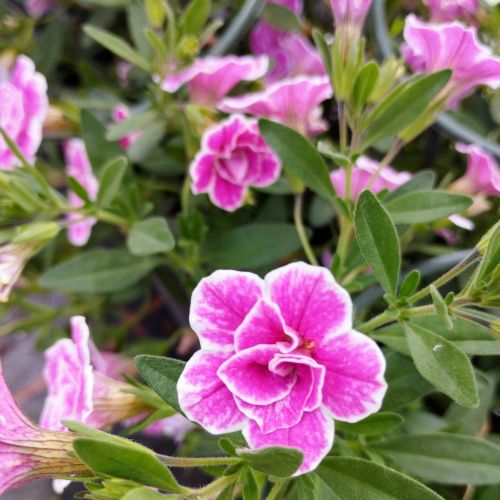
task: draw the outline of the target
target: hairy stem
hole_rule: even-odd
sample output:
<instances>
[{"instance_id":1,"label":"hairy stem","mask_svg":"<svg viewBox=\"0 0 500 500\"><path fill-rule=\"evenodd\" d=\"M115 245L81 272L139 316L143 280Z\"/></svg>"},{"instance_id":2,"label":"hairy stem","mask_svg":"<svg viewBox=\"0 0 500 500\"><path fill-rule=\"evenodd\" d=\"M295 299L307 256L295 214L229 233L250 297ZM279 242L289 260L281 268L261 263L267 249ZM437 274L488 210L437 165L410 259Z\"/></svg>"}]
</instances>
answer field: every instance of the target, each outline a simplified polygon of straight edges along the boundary
<instances>
[{"instance_id":1,"label":"hairy stem","mask_svg":"<svg viewBox=\"0 0 500 500\"><path fill-rule=\"evenodd\" d=\"M403 142L396 140L380 163L377 171L373 174L368 183L366 189L370 190L377 179L380 175L383 169L389 165L395 158L399 153L403 146Z\"/></svg>"},{"instance_id":2,"label":"hairy stem","mask_svg":"<svg viewBox=\"0 0 500 500\"><path fill-rule=\"evenodd\" d=\"M306 231L303 222L302 218L303 198L303 193L295 195L294 216L294 221L296 229L304 251L310 263L314 265L318 265L318 261L310 245Z\"/></svg>"},{"instance_id":3,"label":"hairy stem","mask_svg":"<svg viewBox=\"0 0 500 500\"><path fill-rule=\"evenodd\" d=\"M189 468L209 466L227 465L239 462L241 460L236 457L180 457L157 454L157 458L162 462L169 467Z\"/></svg>"}]
</instances>

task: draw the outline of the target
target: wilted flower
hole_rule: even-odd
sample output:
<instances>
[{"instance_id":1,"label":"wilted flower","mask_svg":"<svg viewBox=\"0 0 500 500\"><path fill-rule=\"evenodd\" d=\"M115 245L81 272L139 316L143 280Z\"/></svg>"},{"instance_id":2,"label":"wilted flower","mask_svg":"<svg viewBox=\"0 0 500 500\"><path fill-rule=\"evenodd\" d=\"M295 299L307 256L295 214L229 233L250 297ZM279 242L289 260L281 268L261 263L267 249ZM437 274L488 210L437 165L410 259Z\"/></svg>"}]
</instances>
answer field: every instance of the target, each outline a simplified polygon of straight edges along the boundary
<instances>
[{"instance_id":1,"label":"wilted flower","mask_svg":"<svg viewBox=\"0 0 500 500\"><path fill-rule=\"evenodd\" d=\"M83 317L73 317L71 321L72 339L61 339L45 352L46 360L44 375L49 392L40 419L40 425L46 429L64 431L65 427L60 421L65 420L75 420L97 428L105 428L120 421L129 419L151 409L148 405L134 395L124 392L130 388L128 384L114 379L96 369L104 362L91 340L88 327ZM116 364L108 373L116 374ZM128 366L119 361L120 370Z\"/></svg>"},{"instance_id":2,"label":"wilted flower","mask_svg":"<svg viewBox=\"0 0 500 500\"><path fill-rule=\"evenodd\" d=\"M84 142L80 139L73 138L64 142L64 153L66 164L66 171L68 176L72 177L86 190L88 195L91 200L95 200L98 192L98 182L92 171L92 167L88 158ZM74 246L84 246L88 241L91 235L92 227L96 221L94 218L88 218L82 219L81 215L74 213L68 214L68 219L71 223L68 228L68 239ZM84 201L73 191L69 191L68 196L68 201L71 207L79 208L84 205Z\"/></svg>"},{"instance_id":3,"label":"wilted flower","mask_svg":"<svg viewBox=\"0 0 500 500\"><path fill-rule=\"evenodd\" d=\"M337 27L343 25L349 24L350 25L362 26L372 3L372 0L331 0L331 6Z\"/></svg>"},{"instance_id":4,"label":"wilted flower","mask_svg":"<svg viewBox=\"0 0 500 500\"><path fill-rule=\"evenodd\" d=\"M356 200L361 192L366 189L372 178L378 170L380 166L379 162L365 156L361 156L356 162L352 170L351 185L351 198ZM371 191L377 193L385 189L391 191L396 189L410 180L412 176L409 172L399 172L389 166L385 166L381 171L374 181L371 187ZM346 171L343 169L339 169L332 172L330 176L338 197L345 198L346 194L345 190L346 186Z\"/></svg>"},{"instance_id":5,"label":"wilted flower","mask_svg":"<svg viewBox=\"0 0 500 500\"><path fill-rule=\"evenodd\" d=\"M431 16L431 21L436 22L445 22L458 20L459 18L466 19L472 18L477 12L479 8L479 0L423 0L427 7L429 8Z\"/></svg>"},{"instance_id":6,"label":"wilted flower","mask_svg":"<svg viewBox=\"0 0 500 500\"><path fill-rule=\"evenodd\" d=\"M77 476L81 477L91 475L89 470L79 459L70 457L68 453L72 450L72 443L75 435L71 433L63 433L44 430L30 422L16 404L7 386L2 370L0 365L0 495L10 488L20 486L35 479L52 478L68 476Z\"/></svg>"},{"instance_id":7,"label":"wilted flower","mask_svg":"<svg viewBox=\"0 0 500 500\"><path fill-rule=\"evenodd\" d=\"M411 69L416 72L423 72L428 73L446 69L452 69L452 76L445 90L448 100L448 107L456 106L460 100L473 92L478 86L485 85L497 89L500 85L500 58L493 55L490 48L480 43L477 37L477 33L475 27L466 27L457 22L439 24L425 23L412 14L406 18L404 33L405 44L402 49L402 53Z\"/></svg>"},{"instance_id":8,"label":"wilted flower","mask_svg":"<svg viewBox=\"0 0 500 500\"><path fill-rule=\"evenodd\" d=\"M317 135L327 130L327 125L322 118L322 109L319 104L332 97L332 89L328 77L315 77L301 76L274 83L262 92L248 94L238 97L224 99L219 106L220 110L226 112L238 112L247 113L257 117L264 117L287 125L306 135Z\"/></svg>"},{"instance_id":9,"label":"wilted flower","mask_svg":"<svg viewBox=\"0 0 500 500\"><path fill-rule=\"evenodd\" d=\"M25 266L28 260L36 249L36 246L29 244L8 244L6 245L0 246L0 302L7 302L13 287L20 277Z\"/></svg>"},{"instance_id":10,"label":"wilted flower","mask_svg":"<svg viewBox=\"0 0 500 500\"><path fill-rule=\"evenodd\" d=\"M16 60L10 73L0 70L0 121L0 125L14 142L28 161L32 161L41 143L43 125L48 109L47 84L44 76L36 71L33 61L22 54ZM0 135L0 169L11 169L18 165L18 160Z\"/></svg>"},{"instance_id":11,"label":"wilted flower","mask_svg":"<svg viewBox=\"0 0 500 500\"><path fill-rule=\"evenodd\" d=\"M114 121L118 123L123 121L130 117L130 111L128 107L122 104L119 104L113 108L112 113L112 117ZM135 131L119 139L118 142L122 147L126 149L132 145L138 138L143 133L140 131Z\"/></svg>"},{"instance_id":12,"label":"wilted flower","mask_svg":"<svg viewBox=\"0 0 500 500\"><path fill-rule=\"evenodd\" d=\"M199 423L212 434L219 434L241 430L250 446L256 448L277 445L298 448L305 454L299 473L305 473L315 468L330 449L333 443L334 427L332 418L350 422L358 421L379 410L387 387L384 377L385 359L374 341L352 329L352 302L347 292L339 286L328 270L303 263L293 263L269 273L263 280L254 274L234 271L218 271L201 281L193 292L190 313L190 325L200 338L201 348L189 361L177 384L180 405L187 417Z\"/></svg>"},{"instance_id":13,"label":"wilted flower","mask_svg":"<svg viewBox=\"0 0 500 500\"><path fill-rule=\"evenodd\" d=\"M224 57L209 57L197 59L192 65L175 74L168 75L160 84L162 89L170 93L176 92L182 85L187 84L191 102L206 107L214 107L239 83L243 81L254 81L264 76L268 70L269 64L268 58L264 56L255 57L249 56L226 56Z\"/></svg>"},{"instance_id":14,"label":"wilted flower","mask_svg":"<svg viewBox=\"0 0 500 500\"><path fill-rule=\"evenodd\" d=\"M202 139L202 147L190 166L190 174L193 181L192 188L193 194L208 193L212 202L218 207L228 211L234 211L242 205L249 186L264 187L273 184L280 175L281 166L278 159L267 145L259 132L257 124L254 120L249 120L241 116L235 115L206 131Z\"/></svg>"}]
</instances>

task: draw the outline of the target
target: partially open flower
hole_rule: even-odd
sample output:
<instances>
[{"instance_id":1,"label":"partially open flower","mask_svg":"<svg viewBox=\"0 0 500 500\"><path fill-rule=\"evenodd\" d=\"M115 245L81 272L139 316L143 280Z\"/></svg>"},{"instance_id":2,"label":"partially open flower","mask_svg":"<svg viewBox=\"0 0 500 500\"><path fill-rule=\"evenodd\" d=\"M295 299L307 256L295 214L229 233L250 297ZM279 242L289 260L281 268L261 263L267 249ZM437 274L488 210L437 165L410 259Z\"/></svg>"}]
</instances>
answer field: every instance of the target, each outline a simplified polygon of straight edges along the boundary
<instances>
[{"instance_id":1,"label":"partially open flower","mask_svg":"<svg viewBox=\"0 0 500 500\"><path fill-rule=\"evenodd\" d=\"M252 81L257 80L265 75L269 66L269 59L264 56L255 57L249 56L226 56L224 57L209 57L198 59L190 66L175 74L168 75L160 84L162 89L170 93L176 92L183 84L187 85L192 103L211 108L216 106L237 84L243 81Z\"/></svg>"},{"instance_id":2,"label":"partially open flower","mask_svg":"<svg viewBox=\"0 0 500 500\"><path fill-rule=\"evenodd\" d=\"M133 417L151 409L147 404L137 397L126 392L131 387L127 384L114 379L98 371L94 365L95 351L97 351L90 338L89 329L83 317L73 317L71 321L72 331L72 339L61 339L45 352L46 362L44 375L48 390L48 394L39 424L44 428L62 431L66 430L61 420L75 420L97 428L105 428L113 424ZM102 364L103 360L98 358L98 363ZM125 364L119 364L124 368Z\"/></svg>"},{"instance_id":3,"label":"partially open flower","mask_svg":"<svg viewBox=\"0 0 500 500\"><path fill-rule=\"evenodd\" d=\"M452 69L452 75L449 83L443 92L447 97L448 107L455 107L461 99L471 94L479 85L485 85L495 89L500 87L500 58L493 55L490 48L480 43L477 37L477 33L475 27L466 27L457 22L439 24L425 23L413 15L409 15L406 19L404 34L406 44L402 49L402 53L411 69L415 72L429 73L445 69Z\"/></svg>"},{"instance_id":4,"label":"partially open flower","mask_svg":"<svg viewBox=\"0 0 500 500\"><path fill-rule=\"evenodd\" d=\"M423 0L429 9L431 15L430 17L432 22L441 22L454 21L460 19L469 19L474 17L479 8L479 0Z\"/></svg>"},{"instance_id":5,"label":"partially open flower","mask_svg":"<svg viewBox=\"0 0 500 500\"><path fill-rule=\"evenodd\" d=\"M218 207L227 211L233 211L242 206L244 199L249 187L265 187L274 183L280 175L281 165L278 159L261 136L256 122L234 114L234 116L207 130L203 136L201 149L194 159L190 167L190 174L193 181L192 188L193 194L208 193L212 202Z\"/></svg>"},{"instance_id":6,"label":"partially open flower","mask_svg":"<svg viewBox=\"0 0 500 500\"><path fill-rule=\"evenodd\" d=\"M92 167L89 160L83 140L74 138L67 140L64 144L64 153L66 164L66 169L67 175L74 178L86 190L88 195L91 200L95 200L98 192L98 182L92 171ZM81 214L68 214L68 219L71 223L68 228L68 239L70 243L76 246L85 246L91 235L92 228L96 221L94 218L88 218L82 219ZM71 190L68 194L68 200L70 205L75 208L79 208L84 205L84 201Z\"/></svg>"},{"instance_id":7,"label":"partially open flower","mask_svg":"<svg viewBox=\"0 0 500 500\"><path fill-rule=\"evenodd\" d=\"M9 74L0 68L0 124L28 160L32 161L41 143L43 125L48 109L47 84L44 76L36 71L33 61L22 54L16 60ZM0 169L11 169L17 166L19 161L0 135Z\"/></svg>"},{"instance_id":8,"label":"partially open flower","mask_svg":"<svg viewBox=\"0 0 500 500\"><path fill-rule=\"evenodd\" d=\"M6 245L0 246L0 302L7 302L13 287L20 277L23 270L28 260L36 249L36 245L30 244L8 244Z\"/></svg>"},{"instance_id":9,"label":"partially open flower","mask_svg":"<svg viewBox=\"0 0 500 500\"><path fill-rule=\"evenodd\" d=\"M317 135L327 130L327 125L322 118L322 109L319 104L332 97L332 89L328 77L314 76L316 77L300 76L271 84L264 92L253 93L233 98L226 98L219 106L219 110L230 113L235 112L247 113L257 117L264 117L287 125L306 135Z\"/></svg>"},{"instance_id":10,"label":"partially open flower","mask_svg":"<svg viewBox=\"0 0 500 500\"><path fill-rule=\"evenodd\" d=\"M112 113L112 117L114 121L118 123L123 121L130 117L130 111L128 107L122 104L119 104L113 108ZM119 139L118 143L125 149L129 148L140 136L143 133L140 131L135 131Z\"/></svg>"},{"instance_id":11,"label":"partially open flower","mask_svg":"<svg viewBox=\"0 0 500 500\"><path fill-rule=\"evenodd\" d=\"M263 280L255 274L232 271L218 271L201 281L193 292L190 313L190 325L200 338L201 348L189 361L177 384L180 405L186 415L215 435L241 430L250 446L256 448L276 445L299 448L305 456L298 473L305 473L314 469L332 447L334 431L333 419L357 422L379 409L387 387L384 377L385 359L374 341L352 329L352 302L347 292L340 287L327 269L298 262L270 272Z\"/></svg>"},{"instance_id":12,"label":"partially open flower","mask_svg":"<svg viewBox=\"0 0 500 500\"><path fill-rule=\"evenodd\" d=\"M72 450L72 443L75 435L71 433L63 433L44 430L30 422L16 404L7 386L2 370L0 365L0 494L13 487L17 487L36 479L69 477L76 476L81 477L91 475L89 470L79 459L70 457L68 453Z\"/></svg>"}]
</instances>

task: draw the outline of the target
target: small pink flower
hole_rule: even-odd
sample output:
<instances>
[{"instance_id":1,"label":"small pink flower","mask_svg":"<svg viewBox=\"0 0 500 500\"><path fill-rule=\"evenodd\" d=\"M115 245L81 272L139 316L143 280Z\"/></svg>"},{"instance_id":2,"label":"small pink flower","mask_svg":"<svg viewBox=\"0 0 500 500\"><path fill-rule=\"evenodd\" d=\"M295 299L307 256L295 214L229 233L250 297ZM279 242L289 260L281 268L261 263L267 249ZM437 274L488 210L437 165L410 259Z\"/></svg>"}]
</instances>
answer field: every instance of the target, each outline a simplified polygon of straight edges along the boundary
<instances>
[{"instance_id":1,"label":"small pink flower","mask_svg":"<svg viewBox=\"0 0 500 500\"><path fill-rule=\"evenodd\" d=\"M480 43L477 37L477 33L474 27L466 27L457 22L439 24L425 23L412 14L406 18L404 33L405 44L402 48L402 53L411 69L415 72L429 73L445 69L452 69L452 77L446 89L449 98L448 107L456 106L461 99L469 95L480 85L485 85L495 89L500 87L500 58L493 55L490 48Z\"/></svg>"},{"instance_id":2,"label":"small pink flower","mask_svg":"<svg viewBox=\"0 0 500 500\"><path fill-rule=\"evenodd\" d=\"M214 434L219 434L241 430L251 448L288 446L300 449L305 455L299 474L314 470L333 445L334 427L332 418L355 423L380 409L387 385L384 379L385 359L374 341L352 329L352 302L347 292L338 285L328 270L299 262L272 271L263 279L251 273L219 270L201 281L193 292L190 313L190 325L200 338L201 348L189 361L177 384L180 405L186 416Z\"/></svg>"},{"instance_id":3,"label":"small pink flower","mask_svg":"<svg viewBox=\"0 0 500 500\"><path fill-rule=\"evenodd\" d=\"M457 181L454 185L457 190L470 195L482 194L496 197L500 196L500 168L497 162L493 156L482 150L479 146L472 144L468 145L461 143L456 145L456 150L468 156L468 163L467 170L464 176Z\"/></svg>"},{"instance_id":4,"label":"small pink flower","mask_svg":"<svg viewBox=\"0 0 500 500\"><path fill-rule=\"evenodd\" d=\"M161 83L161 88L170 93L176 92L182 85L187 84L191 101L196 104L207 107L214 107L240 82L257 80L265 75L269 66L269 61L267 57L263 56L256 57L248 56L239 57L235 56L226 56L224 57L208 57L196 60L192 65L176 74L167 76Z\"/></svg>"},{"instance_id":5,"label":"small pink flower","mask_svg":"<svg viewBox=\"0 0 500 500\"><path fill-rule=\"evenodd\" d=\"M130 82L129 76L129 72L134 68L133 64L127 61L118 61L117 68L117 73L118 79L121 85L125 86L129 84Z\"/></svg>"},{"instance_id":6,"label":"small pink flower","mask_svg":"<svg viewBox=\"0 0 500 500\"><path fill-rule=\"evenodd\" d=\"M119 104L114 107L112 111L112 117L114 121L118 123L123 121L130 117L130 111L128 107L122 104ZM135 131L119 139L118 143L125 149L129 148L143 133L140 131Z\"/></svg>"},{"instance_id":7,"label":"small pink flower","mask_svg":"<svg viewBox=\"0 0 500 500\"><path fill-rule=\"evenodd\" d=\"M357 25L359 26L363 24L372 3L372 0L331 0L331 6L336 24L339 26L344 24Z\"/></svg>"},{"instance_id":8,"label":"small pink flower","mask_svg":"<svg viewBox=\"0 0 500 500\"><path fill-rule=\"evenodd\" d=\"M190 167L190 174L193 181L192 190L194 194L208 193L212 202L221 209L228 211L233 211L242 206L244 199L249 187L265 187L271 185L278 179L281 169L280 162L265 142L259 132L257 122L235 115L207 130L203 136L201 149L194 159Z\"/></svg>"},{"instance_id":9,"label":"small pink flower","mask_svg":"<svg viewBox=\"0 0 500 500\"><path fill-rule=\"evenodd\" d=\"M267 118L287 125L306 135L318 135L329 128L322 118L322 109L319 104L332 97L332 89L328 77L315 76L317 77L300 76L271 84L265 91L261 92L248 94L238 97L225 99L219 106L220 110L226 112L241 112L250 114L254 116Z\"/></svg>"},{"instance_id":10,"label":"small pink flower","mask_svg":"<svg viewBox=\"0 0 500 500\"><path fill-rule=\"evenodd\" d=\"M460 18L465 19L473 18L479 9L479 0L424 0L425 5L429 8L431 15L431 21L436 22L441 22L454 21Z\"/></svg>"},{"instance_id":11,"label":"small pink flower","mask_svg":"<svg viewBox=\"0 0 500 500\"><path fill-rule=\"evenodd\" d=\"M92 168L86 151L84 142L80 139L73 138L66 141L63 146L66 165L66 169L67 175L76 179L85 189L90 199L95 201L98 190L98 182L92 171ZM93 218L82 219L79 214L68 214L68 221L75 221L68 227L68 238L71 243L76 246L85 246L91 236L92 227L97 221ZM84 205L84 201L79 198L73 191L68 192L68 201L70 205L75 208L79 208Z\"/></svg>"},{"instance_id":12,"label":"small pink flower","mask_svg":"<svg viewBox=\"0 0 500 500\"><path fill-rule=\"evenodd\" d=\"M85 318L81 317L72 317L71 322L72 339L61 339L45 352L46 361L44 375L48 390L48 394L40 420L40 425L47 429L61 431L66 430L61 420L75 420L97 428L104 428L114 423L131 418L147 410L148 406L131 394L124 393L121 389L126 389L128 385L112 378L108 375L116 376L117 368L128 371L130 366L117 356L103 358L93 344Z\"/></svg>"},{"instance_id":13,"label":"small pink flower","mask_svg":"<svg viewBox=\"0 0 500 500\"><path fill-rule=\"evenodd\" d=\"M54 8L57 4L57 0L26 0L25 5L26 10L32 17L37 18L41 17Z\"/></svg>"},{"instance_id":14,"label":"small pink flower","mask_svg":"<svg viewBox=\"0 0 500 500\"><path fill-rule=\"evenodd\" d=\"M356 200L361 192L366 189L372 177L377 172L380 163L366 156L362 156L357 160L352 172L351 187L351 195L352 199ZM385 189L392 191L399 187L410 180L412 176L409 172L399 172L387 165L380 173L371 187L371 191L377 193ZM340 198L345 198L346 178L346 173L344 169L339 169L332 172L330 176L337 194Z\"/></svg>"},{"instance_id":15,"label":"small pink flower","mask_svg":"<svg viewBox=\"0 0 500 500\"><path fill-rule=\"evenodd\" d=\"M75 434L47 431L33 424L21 411L14 400L6 383L1 366L0 367L0 496L9 489L17 487L34 480L39 479L73 475L81 477L90 475L86 466L79 459L69 457L68 452L72 451L72 444Z\"/></svg>"},{"instance_id":16,"label":"small pink flower","mask_svg":"<svg viewBox=\"0 0 500 500\"><path fill-rule=\"evenodd\" d=\"M16 60L10 74L0 69L0 124L15 143L28 161L32 162L42 140L42 128L48 109L47 84L44 76L36 71L33 61L22 54ZM18 165L18 160L0 135L0 169L12 169Z\"/></svg>"}]
</instances>

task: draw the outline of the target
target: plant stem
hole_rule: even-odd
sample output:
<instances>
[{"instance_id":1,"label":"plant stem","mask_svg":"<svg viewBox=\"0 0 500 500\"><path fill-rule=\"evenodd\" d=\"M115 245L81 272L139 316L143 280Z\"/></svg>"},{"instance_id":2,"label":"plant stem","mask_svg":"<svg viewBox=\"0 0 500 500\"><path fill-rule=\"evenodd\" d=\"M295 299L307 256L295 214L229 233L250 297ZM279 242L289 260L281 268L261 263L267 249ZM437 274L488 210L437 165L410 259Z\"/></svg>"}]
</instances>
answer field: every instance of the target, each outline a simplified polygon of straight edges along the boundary
<instances>
[{"instance_id":1,"label":"plant stem","mask_svg":"<svg viewBox=\"0 0 500 500\"><path fill-rule=\"evenodd\" d=\"M339 124L340 154L344 154L347 148L347 123L345 109L345 103L341 101L338 104Z\"/></svg>"},{"instance_id":2,"label":"plant stem","mask_svg":"<svg viewBox=\"0 0 500 500\"><path fill-rule=\"evenodd\" d=\"M303 249L310 263L314 265L319 265L315 255L310 245L306 231L303 223L302 216L303 198L303 194L295 194L294 217L294 221L298 236L302 244Z\"/></svg>"},{"instance_id":3,"label":"plant stem","mask_svg":"<svg viewBox=\"0 0 500 500\"><path fill-rule=\"evenodd\" d=\"M223 490L224 488L233 483L239 478L240 472L229 476L223 476L210 483L206 486L198 489L191 490L192 494L194 494L196 498L211 498L209 499L215 498L217 494Z\"/></svg>"},{"instance_id":4,"label":"plant stem","mask_svg":"<svg viewBox=\"0 0 500 500\"><path fill-rule=\"evenodd\" d=\"M236 457L180 457L157 454L157 458L162 462L169 467L189 468L209 466L227 465L239 462L241 460Z\"/></svg>"},{"instance_id":5,"label":"plant stem","mask_svg":"<svg viewBox=\"0 0 500 500\"><path fill-rule=\"evenodd\" d=\"M129 221L128 221L124 218L107 211L102 210L97 212L97 217L100 221L105 222L122 227L128 227L129 225Z\"/></svg>"},{"instance_id":6,"label":"plant stem","mask_svg":"<svg viewBox=\"0 0 500 500\"><path fill-rule=\"evenodd\" d=\"M281 479L277 481L276 481L273 486L268 495L265 500L275 500L286 483L287 479Z\"/></svg>"},{"instance_id":7,"label":"plant stem","mask_svg":"<svg viewBox=\"0 0 500 500\"><path fill-rule=\"evenodd\" d=\"M339 255L342 266L344 265L346 258L350 240L352 229L352 222L347 218L341 217L340 222L340 232L339 239L337 245L337 254Z\"/></svg>"},{"instance_id":8,"label":"plant stem","mask_svg":"<svg viewBox=\"0 0 500 500\"><path fill-rule=\"evenodd\" d=\"M394 159L398 154L403 146L402 142L398 140L395 140L391 147L385 156L381 161L377 170L372 176L367 184L366 189L370 189L381 173L383 169L389 165Z\"/></svg>"}]
</instances>

